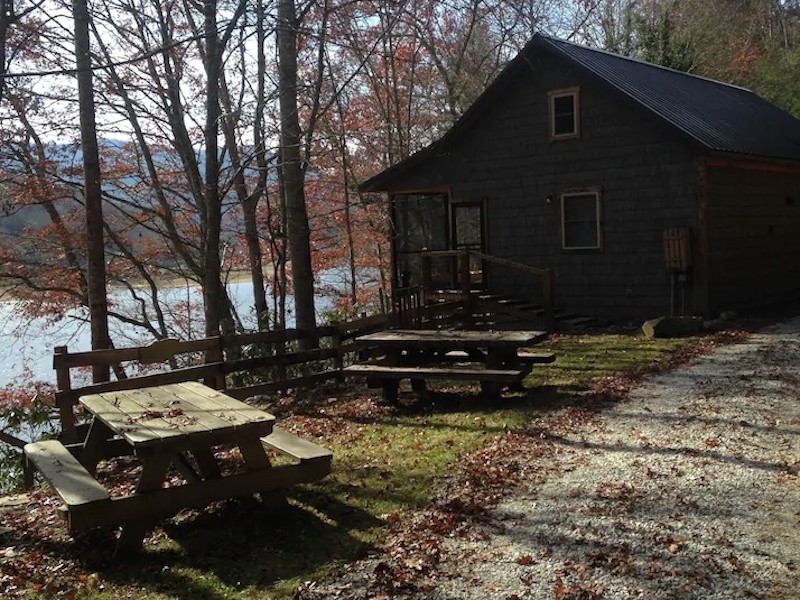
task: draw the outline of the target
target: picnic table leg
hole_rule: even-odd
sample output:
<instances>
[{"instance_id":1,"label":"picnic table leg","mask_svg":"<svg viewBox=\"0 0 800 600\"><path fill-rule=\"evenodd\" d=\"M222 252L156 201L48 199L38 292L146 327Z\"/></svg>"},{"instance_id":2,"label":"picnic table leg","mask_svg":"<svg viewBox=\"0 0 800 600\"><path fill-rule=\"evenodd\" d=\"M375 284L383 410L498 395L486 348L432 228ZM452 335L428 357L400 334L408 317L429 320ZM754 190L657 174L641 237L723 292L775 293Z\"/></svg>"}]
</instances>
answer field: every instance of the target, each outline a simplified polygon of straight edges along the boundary
<instances>
[{"instance_id":1,"label":"picnic table leg","mask_svg":"<svg viewBox=\"0 0 800 600\"><path fill-rule=\"evenodd\" d=\"M493 382L481 381L481 390L480 395L488 399L493 399L499 397L500 393L500 386L497 382Z\"/></svg>"},{"instance_id":2,"label":"picnic table leg","mask_svg":"<svg viewBox=\"0 0 800 600\"><path fill-rule=\"evenodd\" d=\"M413 391L420 395L424 393L426 389L426 383L425 379L416 378L411 380L411 386Z\"/></svg>"},{"instance_id":3,"label":"picnic table leg","mask_svg":"<svg viewBox=\"0 0 800 600\"><path fill-rule=\"evenodd\" d=\"M81 463L93 476L96 472L97 465L103 456L103 448L107 442L114 434L109 428L98 419L94 418L91 423L89 429L86 439L84 443L83 451L79 459Z\"/></svg>"},{"instance_id":4,"label":"picnic table leg","mask_svg":"<svg viewBox=\"0 0 800 600\"><path fill-rule=\"evenodd\" d=\"M23 489L28 490L32 488L34 484L34 474L35 468L24 456L23 461Z\"/></svg>"},{"instance_id":5,"label":"picnic table leg","mask_svg":"<svg viewBox=\"0 0 800 600\"><path fill-rule=\"evenodd\" d=\"M384 400L396 405L398 400L399 381L395 380L390 380L386 379L388 380L383 380L382 386L383 390L383 396Z\"/></svg>"},{"instance_id":6,"label":"picnic table leg","mask_svg":"<svg viewBox=\"0 0 800 600\"><path fill-rule=\"evenodd\" d=\"M206 447L195 448L190 451L195 460L200 470L201 474L204 480L214 479L218 479L222 476L217 462L211 449Z\"/></svg>"},{"instance_id":7,"label":"picnic table leg","mask_svg":"<svg viewBox=\"0 0 800 600\"><path fill-rule=\"evenodd\" d=\"M516 349L510 352L497 349L488 349L486 356L486 367L489 369L495 369L512 368L516 354ZM491 382L483 381L481 384L481 394L488 398L496 398L500 396L501 384L496 382Z\"/></svg>"},{"instance_id":8,"label":"picnic table leg","mask_svg":"<svg viewBox=\"0 0 800 600\"><path fill-rule=\"evenodd\" d=\"M140 551L144 537L148 529L155 520L144 516L140 518L129 520L123 523L114 554L114 558L128 555ZM165 479L172 457L168 454L157 454L144 460L141 475L134 493L140 493L160 489Z\"/></svg>"},{"instance_id":9,"label":"picnic table leg","mask_svg":"<svg viewBox=\"0 0 800 600\"><path fill-rule=\"evenodd\" d=\"M264 447L259 438L249 439L238 441L239 448L248 470L255 471L260 470L264 470L272 468L271 464ZM271 490L258 492L263 504L267 507L277 509L285 507L288 504L284 493L279 491Z\"/></svg>"}]
</instances>

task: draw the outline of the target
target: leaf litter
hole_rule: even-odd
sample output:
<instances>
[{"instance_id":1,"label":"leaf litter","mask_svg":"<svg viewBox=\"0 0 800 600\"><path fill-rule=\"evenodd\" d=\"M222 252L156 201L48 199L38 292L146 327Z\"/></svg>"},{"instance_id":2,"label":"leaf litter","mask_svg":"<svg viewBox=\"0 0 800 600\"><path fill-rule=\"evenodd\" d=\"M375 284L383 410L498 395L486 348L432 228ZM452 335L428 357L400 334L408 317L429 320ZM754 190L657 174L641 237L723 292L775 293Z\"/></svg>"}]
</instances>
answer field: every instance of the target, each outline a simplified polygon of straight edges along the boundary
<instances>
[{"instance_id":1,"label":"leaf litter","mask_svg":"<svg viewBox=\"0 0 800 600\"><path fill-rule=\"evenodd\" d=\"M350 566L337 576L298 592L298 598L314 600L336 596L351 600L378 597L442 600L457 598L468 600L523 598L590 600L601 598L790 598L800 587L796 566L800 550L797 515L788 515L786 506L800 505L797 466L800 462L800 413L797 369L800 364L800 318L753 337L741 332L724 332L684 346L657 361L598 382L589 393L574 396L571 403L463 458L437 489L426 509L396 520L381 554ZM765 525L773 530L772 538L762 535Z\"/></svg>"}]
</instances>

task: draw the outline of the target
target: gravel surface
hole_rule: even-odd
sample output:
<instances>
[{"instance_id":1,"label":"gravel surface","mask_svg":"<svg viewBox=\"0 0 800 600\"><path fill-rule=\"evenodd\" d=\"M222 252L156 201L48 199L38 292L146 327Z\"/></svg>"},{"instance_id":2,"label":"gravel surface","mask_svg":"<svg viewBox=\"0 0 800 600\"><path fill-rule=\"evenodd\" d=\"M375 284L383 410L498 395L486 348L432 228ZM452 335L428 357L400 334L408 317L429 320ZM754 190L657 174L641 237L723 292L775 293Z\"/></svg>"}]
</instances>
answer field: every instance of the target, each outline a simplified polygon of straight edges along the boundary
<instances>
[{"instance_id":1,"label":"gravel surface","mask_svg":"<svg viewBox=\"0 0 800 600\"><path fill-rule=\"evenodd\" d=\"M529 480L482 519L443 539L435 568L423 576L412 591L383 593L384 597L481 600L630 598L667 599L800 598L800 482L800 318L773 327L739 344L723 347L686 367L648 379L626 399L562 435L543 434L558 450L542 458L548 477ZM383 596L375 585L375 560L355 564L334 581L320 582L314 597L370 598Z\"/></svg>"}]
</instances>

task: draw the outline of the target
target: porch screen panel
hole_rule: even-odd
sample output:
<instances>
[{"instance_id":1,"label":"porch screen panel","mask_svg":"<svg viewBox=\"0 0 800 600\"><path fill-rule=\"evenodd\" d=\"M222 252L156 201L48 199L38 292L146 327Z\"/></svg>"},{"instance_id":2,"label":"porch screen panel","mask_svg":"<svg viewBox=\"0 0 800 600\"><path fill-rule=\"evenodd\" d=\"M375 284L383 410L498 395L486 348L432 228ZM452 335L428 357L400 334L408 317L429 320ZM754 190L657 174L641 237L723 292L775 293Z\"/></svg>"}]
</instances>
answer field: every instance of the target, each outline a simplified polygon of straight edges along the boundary
<instances>
[{"instance_id":1,"label":"porch screen panel","mask_svg":"<svg viewBox=\"0 0 800 600\"><path fill-rule=\"evenodd\" d=\"M481 205L473 204L453 204L454 248L484 252L483 229L483 209ZM471 254L470 261L471 280L473 285L479 285L483 283L483 268L482 259Z\"/></svg>"},{"instance_id":2,"label":"porch screen panel","mask_svg":"<svg viewBox=\"0 0 800 600\"><path fill-rule=\"evenodd\" d=\"M432 250L444 250L448 248L448 233L447 202L444 194L400 194L392 197L396 278L396 283L402 287L421 284L421 262L420 253L423 249Z\"/></svg>"}]
</instances>

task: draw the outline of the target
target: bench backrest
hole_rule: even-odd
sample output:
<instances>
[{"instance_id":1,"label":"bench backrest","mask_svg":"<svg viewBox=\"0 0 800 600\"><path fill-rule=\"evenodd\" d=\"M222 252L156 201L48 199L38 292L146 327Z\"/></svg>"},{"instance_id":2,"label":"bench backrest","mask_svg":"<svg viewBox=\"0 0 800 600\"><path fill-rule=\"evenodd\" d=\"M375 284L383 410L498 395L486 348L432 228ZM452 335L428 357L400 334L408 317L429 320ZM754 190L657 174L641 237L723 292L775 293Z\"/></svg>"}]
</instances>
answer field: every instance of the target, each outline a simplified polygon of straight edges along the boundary
<instances>
[{"instance_id":1,"label":"bench backrest","mask_svg":"<svg viewBox=\"0 0 800 600\"><path fill-rule=\"evenodd\" d=\"M171 383L201 380L208 385L217 389L224 389L223 352L220 337L183 341L171 339L158 340L144 346L70 353L67 347L59 346L54 349L53 366L56 372L57 388L55 400L62 426L62 438L69 443L77 441L74 408L81 396L90 394L125 390ZM83 370L98 366L111 367L116 379L75 386L73 379L73 370ZM199 355L200 359L183 357L189 365L176 368L182 355ZM147 373L147 366L162 364L160 369ZM137 374L128 376L133 365Z\"/></svg>"},{"instance_id":2,"label":"bench backrest","mask_svg":"<svg viewBox=\"0 0 800 600\"><path fill-rule=\"evenodd\" d=\"M67 347L55 347L53 363L57 378L56 404L62 426L62 439L68 443L77 442L81 432L77 431L74 409L80 397L90 394L118 391L190 381L199 381L239 399L283 389L303 386L338 376L342 366L342 356L349 350L342 342L373 328L382 328L387 320L384 315L378 318L370 318L334 326L319 327L311 331L289 329L228 335L196 340L182 341L171 339L158 340L146 346L70 353ZM109 381L90 383L73 380L74 370L85 370L97 366L112 367L114 378ZM260 370L257 377L243 376ZM303 344L303 340L313 340L313 344Z\"/></svg>"}]
</instances>

